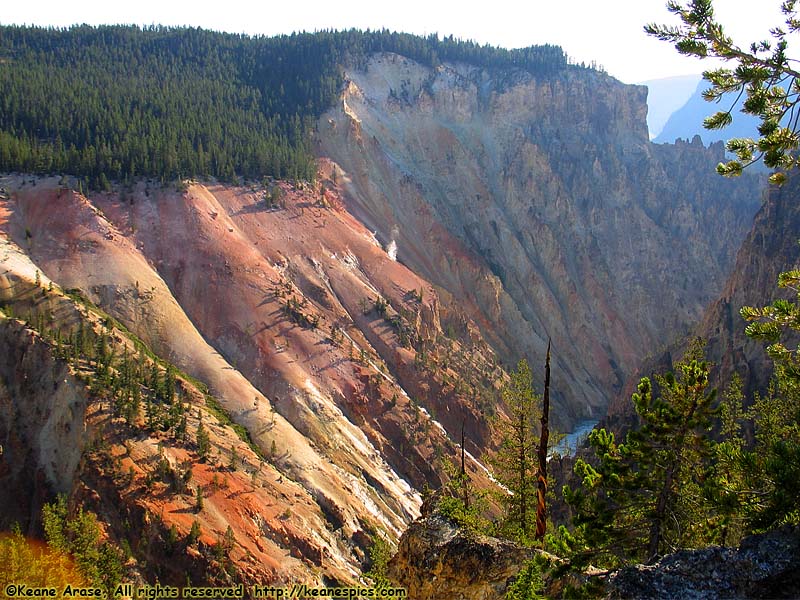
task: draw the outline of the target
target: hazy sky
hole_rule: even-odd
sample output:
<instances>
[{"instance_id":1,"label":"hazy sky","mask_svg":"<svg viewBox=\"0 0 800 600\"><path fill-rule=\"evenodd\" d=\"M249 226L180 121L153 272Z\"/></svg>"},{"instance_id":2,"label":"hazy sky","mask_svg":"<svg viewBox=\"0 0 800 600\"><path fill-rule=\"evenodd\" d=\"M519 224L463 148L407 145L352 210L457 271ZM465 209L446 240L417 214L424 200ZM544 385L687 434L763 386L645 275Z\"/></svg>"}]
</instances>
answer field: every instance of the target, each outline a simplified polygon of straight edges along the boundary
<instances>
[{"instance_id":1,"label":"hazy sky","mask_svg":"<svg viewBox=\"0 0 800 600\"><path fill-rule=\"evenodd\" d=\"M633 83L656 78L700 72L712 65L678 56L672 46L646 36L642 30L643 24L675 22L666 10L666 0L483 0L479 2L440 0L271 0L248 2L242 0L179 2L164 0L106 0L102 2L83 0L7 0L0 14L0 23L65 26L77 23L102 24L128 23L143 24L189 25L230 32L267 35L332 28L381 28L423 34L436 32L509 48L545 43L559 44L575 61L596 62L621 81ZM745 43L766 38L770 27L780 23L779 0L715 0L717 14L735 40Z\"/></svg>"}]
</instances>

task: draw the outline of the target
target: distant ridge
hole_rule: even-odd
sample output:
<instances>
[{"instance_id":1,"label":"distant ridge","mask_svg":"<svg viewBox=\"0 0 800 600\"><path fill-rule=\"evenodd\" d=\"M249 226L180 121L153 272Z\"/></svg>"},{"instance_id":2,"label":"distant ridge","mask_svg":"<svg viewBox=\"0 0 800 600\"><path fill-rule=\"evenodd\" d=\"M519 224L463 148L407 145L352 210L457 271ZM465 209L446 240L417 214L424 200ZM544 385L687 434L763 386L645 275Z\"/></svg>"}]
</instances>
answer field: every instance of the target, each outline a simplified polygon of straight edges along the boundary
<instances>
[{"instance_id":1,"label":"distant ridge","mask_svg":"<svg viewBox=\"0 0 800 600\"><path fill-rule=\"evenodd\" d=\"M724 141L736 137L756 137L758 121L755 117L740 112L741 102L733 114L733 124L721 130L708 130L703 127L704 119L721 110L728 110L735 98L724 98L719 104L705 101L702 96L702 92L708 87L708 83L701 80L697 85L694 92L684 105L670 116L660 133L652 140L656 143L672 143L679 138L691 140L697 134L706 145L719 141Z\"/></svg>"},{"instance_id":2,"label":"distant ridge","mask_svg":"<svg viewBox=\"0 0 800 600\"><path fill-rule=\"evenodd\" d=\"M648 112L647 121L650 139L656 138L660 134L670 117L685 104L696 90L698 84L701 80L701 74L692 74L651 80L642 82L648 89Z\"/></svg>"}]
</instances>

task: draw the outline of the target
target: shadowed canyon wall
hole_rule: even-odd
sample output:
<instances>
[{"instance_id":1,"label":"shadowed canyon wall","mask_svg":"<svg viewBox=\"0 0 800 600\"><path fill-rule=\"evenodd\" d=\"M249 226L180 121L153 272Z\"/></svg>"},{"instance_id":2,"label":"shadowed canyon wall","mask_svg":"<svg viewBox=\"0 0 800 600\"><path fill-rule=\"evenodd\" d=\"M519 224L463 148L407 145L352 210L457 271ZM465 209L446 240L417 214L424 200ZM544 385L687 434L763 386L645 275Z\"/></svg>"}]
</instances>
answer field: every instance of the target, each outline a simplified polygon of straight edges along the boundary
<instances>
[{"instance_id":1,"label":"shadowed canyon wall","mask_svg":"<svg viewBox=\"0 0 800 600\"><path fill-rule=\"evenodd\" d=\"M340 105L323 116L318 123L319 151L336 162L347 206L386 243L395 236L399 260L444 290L471 316L508 364L523 356L541 363L548 336L554 343L555 421L567 428L580 417L599 416L642 358L691 328L720 290L761 199L758 179L722 180L713 169L724 153L721 145L705 148L699 141L666 146L651 145L646 136L646 88L623 85L605 74L575 69L547 78L445 63L433 70L395 54L375 55L363 69L350 69Z\"/></svg>"}]
</instances>

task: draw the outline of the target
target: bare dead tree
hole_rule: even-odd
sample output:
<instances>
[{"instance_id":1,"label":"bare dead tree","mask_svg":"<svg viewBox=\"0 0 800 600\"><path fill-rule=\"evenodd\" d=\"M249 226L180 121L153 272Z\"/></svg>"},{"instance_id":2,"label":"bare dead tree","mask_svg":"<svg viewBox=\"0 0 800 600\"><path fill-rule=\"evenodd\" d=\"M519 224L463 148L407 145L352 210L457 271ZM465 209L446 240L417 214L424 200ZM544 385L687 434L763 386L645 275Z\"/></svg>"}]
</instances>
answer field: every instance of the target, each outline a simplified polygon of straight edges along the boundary
<instances>
[{"instance_id":1,"label":"bare dead tree","mask_svg":"<svg viewBox=\"0 0 800 600\"><path fill-rule=\"evenodd\" d=\"M469 508L469 493L468 480L466 471L465 450L465 418L463 418L461 426L461 464L460 475L463 487L463 501L465 510Z\"/></svg>"},{"instance_id":2,"label":"bare dead tree","mask_svg":"<svg viewBox=\"0 0 800 600\"><path fill-rule=\"evenodd\" d=\"M545 369L545 379L541 423L541 432L538 450L538 477L536 531L536 539L543 539L546 531L546 507L545 500L547 489L547 454L549 438L550 380L550 338L548 340Z\"/></svg>"}]
</instances>

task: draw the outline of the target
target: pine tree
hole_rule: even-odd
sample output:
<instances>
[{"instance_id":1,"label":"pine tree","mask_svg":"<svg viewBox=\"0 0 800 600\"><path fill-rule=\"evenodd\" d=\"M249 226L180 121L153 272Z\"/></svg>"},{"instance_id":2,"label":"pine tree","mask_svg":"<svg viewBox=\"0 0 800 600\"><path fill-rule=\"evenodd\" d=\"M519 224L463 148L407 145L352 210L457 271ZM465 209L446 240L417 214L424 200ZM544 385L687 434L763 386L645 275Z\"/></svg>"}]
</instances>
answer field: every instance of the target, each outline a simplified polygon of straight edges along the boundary
<instances>
[{"instance_id":1,"label":"pine tree","mask_svg":"<svg viewBox=\"0 0 800 600\"><path fill-rule=\"evenodd\" d=\"M48 545L61 552L67 552L72 555L81 573L96 586L103 587L108 595L119 582L122 576L122 555L119 549L108 542L101 542L101 531L95 514L80 508L71 516L68 510L65 497L61 494L54 503L44 505L42 512L42 521Z\"/></svg>"},{"instance_id":2,"label":"pine tree","mask_svg":"<svg viewBox=\"0 0 800 600\"><path fill-rule=\"evenodd\" d=\"M202 511L204 504L204 500L202 488L199 484L196 489L196 495L195 506L196 512Z\"/></svg>"},{"instance_id":3,"label":"pine tree","mask_svg":"<svg viewBox=\"0 0 800 600\"><path fill-rule=\"evenodd\" d=\"M625 448L628 458L636 464L643 483L642 492L652 493L654 501L653 512L648 515L649 524L646 557L651 562L665 552L686 547L699 515L694 512L694 507L702 505L699 485L704 479L711 454L710 431L716 390L708 390L708 364L701 360L700 347L689 351L689 356L676 366L677 377L671 372L657 379L661 392L661 398L655 398L646 378L640 383L639 392L632 398L637 411L644 424L642 428L629 434Z\"/></svg>"},{"instance_id":4,"label":"pine tree","mask_svg":"<svg viewBox=\"0 0 800 600\"><path fill-rule=\"evenodd\" d=\"M642 426L628 433L624 444L616 444L614 434L602 429L592 431L589 440L596 456L593 463L578 459L574 472L581 478L582 484L577 491L565 486L564 497L574 510L574 523L583 537L588 553L608 565L644 560L651 561L666 552L693 545L695 540L707 537L707 532L697 530L707 524L708 509L701 486L707 476L712 454L709 434L716 390L708 390L708 364L701 359L702 347L695 344L675 367L677 375L670 373L656 379L661 395L655 394L650 378L642 378L632 400Z\"/></svg>"},{"instance_id":5,"label":"pine tree","mask_svg":"<svg viewBox=\"0 0 800 600\"><path fill-rule=\"evenodd\" d=\"M533 391L532 374L527 362L523 359L519 362L515 371L510 374L510 379L502 391L502 398L510 419L500 425L503 437L501 447L493 463L496 478L509 492L500 494L499 499L505 508L504 519L501 525L502 533L510 538L525 542L529 541L532 526L536 523L537 473L537 444L536 423L540 416L540 401Z\"/></svg>"},{"instance_id":6,"label":"pine tree","mask_svg":"<svg viewBox=\"0 0 800 600\"><path fill-rule=\"evenodd\" d=\"M196 543L199 539L201 534L201 530L199 522L195 519L192 523L190 531L187 540L187 545L191 546Z\"/></svg>"},{"instance_id":7,"label":"pine tree","mask_svg":"<svg viewBox=\"0 0 800 600\"><path fill-rule=\"evenodd\" d=\"M229 458L229 469L234 472L238 467L239 461L239 457L238 452L234 444L231 447Z\"/></svg>"},{"instance_id":8,"label":"pine tree","mask_svg":"<svg viewBox=\"0 0 800 600\"><path fill-rule=\"evenodd\" d=\"M744 399L740 377L735 373L722 397L719 407L719 440L713 446L714 453L709 476L704 485L706 495L713 509L710 526L712 533L708 541L728 547L738 542L745 530L745 516L748 511L746 497L742 492L746 489L754 489L748 481L745 457L747 453L743 425L747 416L743 408Z\"/></svg>"},{"instance_id":9,"label":"pine tree","mask_svg":"<svg viewBox=\"0 0 800 600\"><path fill-rule=\"evenodd\" d=\"M88 582L74 567L74 562L68 558L66 552L59 551L50 546L42 548L38 545L33 545L22 533L18 524L14 524L10 532L5 532L0 538L0 589L5 591L8 585L23 582L31 588L55 587L62 590L67 584L77 587L86 587Z\"/></svg>"},{"instance_id":10,"label":"pine tree","mask_svg":"<svg viewBox=\"0 0 800 600\"><path fill-rule=\"evenodd\" d=\"M748 506L747 519L750 527L757 532L784 523L800 523L800 346L792 346L800 329L800 269L779 274L778 286L793 293L794 300L780 299L763 308L743 307L740 314L750 322L745 332L751 337L769 343L767 353L774 362L775 370L773 382L767 394L757 397L748 415L754 423L755 445L753 451L742 456L751 485L746 485L744 491Z\"/></svg>"},{"instance_id":11,"label":"pine tree","mask_svg":"<svg viewBox=\"0 0 800 600\"><path fill-rule=\"evenodd\" d=\"M729 101L726 108L705 119L704 126L709 129L723 129L733 121L732 113L739 98L744 97L742 112L755 116L761 121L756 139L736 138L727 141L727 150L736 157L716 167L719 173L728 176L740 175L743 169L761 159L766 167L778 169L770 175L770 182L780 184L786 180L786 171L800 166L800 158L796 151L800 142L800 125L795 117L799 99L796 92L800 71L788 52L789 34L800 31L800 27L795 0L784 0L781 5L784 23L769 30L773 40L763 39L744 46L736 44L716 17L712 0L692 0L686 3L674 0L667 3L667 9L678 17L681 23L677 26L647 25L644 30L654 37L673 44L680 54L701 58L714 57L733 64L733 68L722 67L704 72L703 76L711 85L702 95L709 102Z\"/></svg>"},{"instance_id":12,"label":"pine tree","mask_svg":"<svg viewBox=\"0 0 800 600\"><path fill-rule=\"evenodd\" d=\"M223 546L228 552L233 549L235 542L235 535L230 525L229 524L224 535L223 542Z\"/></svg>"},{"instance_id":13,"label":"pine tree","mask_svg":"<svg viewBox=\"0 0 800 600\"><path fill-rule=\"evenodd\" d=\"M196 432L196 439L198 456L202 459L206 459L210 448L210 439L201 419Z\"/></svg>"},{"instance_id":14,"label":"pine tree","mask_svg":"<svg viewBox=\"0 0 800 600\"><path fill-rule=\"evenodd\" d=\"M182 407L180 419L175 429L175 435L176 439L181 440L186 440L187 424L187 416L185 411Z\"/></svg>"}]
</instances>

